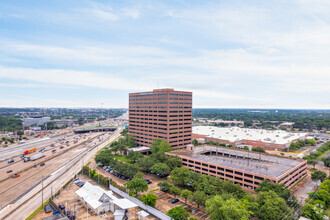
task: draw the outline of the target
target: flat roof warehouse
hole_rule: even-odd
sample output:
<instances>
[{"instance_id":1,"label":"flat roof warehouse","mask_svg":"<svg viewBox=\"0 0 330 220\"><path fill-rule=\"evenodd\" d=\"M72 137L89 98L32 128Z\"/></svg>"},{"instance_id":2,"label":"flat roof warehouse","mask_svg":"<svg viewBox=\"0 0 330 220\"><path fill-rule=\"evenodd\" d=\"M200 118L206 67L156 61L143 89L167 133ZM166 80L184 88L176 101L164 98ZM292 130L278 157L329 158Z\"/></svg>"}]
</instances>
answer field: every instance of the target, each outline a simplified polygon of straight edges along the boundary
<instances>
[{"instance_id":1,"label":"flat roof warehouse","mask_svg":"<svg viewBox=\"0 0 330 220\"><path fill-rule=\"evenodd\" d=\"M305 133L298 133L288 132L281 130L272 130L256 129L238 128L240 127L225 128L210 126L196 126L192 128L193 133L203 135L214 138L219 139L227 140L231 142L242 140L250 140L259 141L267 143L282 144L287 144L295 140L304 138L309 134Z\"/></svg>"}]
</instances>

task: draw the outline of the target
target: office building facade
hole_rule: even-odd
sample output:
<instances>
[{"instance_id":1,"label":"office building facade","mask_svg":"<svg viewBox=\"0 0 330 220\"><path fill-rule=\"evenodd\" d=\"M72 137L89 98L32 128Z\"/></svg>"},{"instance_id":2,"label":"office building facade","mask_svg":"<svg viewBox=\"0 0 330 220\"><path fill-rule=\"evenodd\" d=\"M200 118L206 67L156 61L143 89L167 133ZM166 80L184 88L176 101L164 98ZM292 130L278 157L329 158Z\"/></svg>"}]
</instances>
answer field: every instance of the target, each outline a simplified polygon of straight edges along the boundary
<instances>
[{"instance_id":1,"label":"office building facade","mask_svg":"<svg viewBox=\"0 0 330 220\"><path fill-rule=\"evenodd\" d=\"M190 144L192 140L192 92L176 91L173 89L156 89L150 92L132 93L129 94L129 134L133 136L138 146L145 146L150 147L155 138L159 138L168 141L169 143L174 149L179 148L183 148Z\"/></svg>"}]
</instances>

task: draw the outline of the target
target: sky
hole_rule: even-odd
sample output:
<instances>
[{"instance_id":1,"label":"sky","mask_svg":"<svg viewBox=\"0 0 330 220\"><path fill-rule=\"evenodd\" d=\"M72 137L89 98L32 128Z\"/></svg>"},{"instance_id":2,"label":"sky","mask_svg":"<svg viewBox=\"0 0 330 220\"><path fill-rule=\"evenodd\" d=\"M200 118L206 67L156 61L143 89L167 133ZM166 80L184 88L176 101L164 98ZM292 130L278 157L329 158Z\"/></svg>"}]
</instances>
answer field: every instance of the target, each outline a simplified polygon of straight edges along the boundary
<instances>
[{"instance_id":1,"label":"sky","mask_svg":"<svg viewBox=\"0 0 330 220\"><path fill-rule=\"evenodd\" d=\"M173 88L177 90L193 91L193 108L247 108L330 109L330 0L254 1L249 0L207 1L184 0L172 1L116 1L55 0L39 1L13 0L0 2L0 107L61 107L128 108L128 92L140 92L160 88Z\"/></svg>"}]
</instances>

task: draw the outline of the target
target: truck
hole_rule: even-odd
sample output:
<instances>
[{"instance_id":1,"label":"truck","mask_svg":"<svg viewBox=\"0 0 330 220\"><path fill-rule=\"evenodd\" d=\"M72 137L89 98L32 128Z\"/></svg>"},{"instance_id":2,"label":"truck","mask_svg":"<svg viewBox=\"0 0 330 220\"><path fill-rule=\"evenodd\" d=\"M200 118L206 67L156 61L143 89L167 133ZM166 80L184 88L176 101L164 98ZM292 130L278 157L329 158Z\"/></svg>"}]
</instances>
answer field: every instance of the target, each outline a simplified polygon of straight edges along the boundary
<instances>
[{"instance_id":1,"label":"truck","mask_svg":"<svg viewBox=\"0 0 330 220\"><path fill-rule=\"evenodd\" d=\"M23 155L27 155L28 154L36 151L36 148L34 148L24 151Z\"/></svg>"},{"instance_id":2,"label":"truck","mask_svg":"<svg viewBox=\"0 0 330 220\"><path fill-rule=\"evenodd\" d=\"M41 158L47 156L45 154L41 153L40 154L34 155L30 157L30 161L34 161Z\"/></svg>"},{"instance_id":3,"label":"truck","mask_svg":"<svg viewBox=\"0 0 330 220\"><path fill-rule=\"evenodd\" d=\"M24 162L33 161L34 161L43 157L46 156L45 154L41 153L40 154L34 155L30 157L26 157L24 158Z\"/></svg>"}]
</instances>

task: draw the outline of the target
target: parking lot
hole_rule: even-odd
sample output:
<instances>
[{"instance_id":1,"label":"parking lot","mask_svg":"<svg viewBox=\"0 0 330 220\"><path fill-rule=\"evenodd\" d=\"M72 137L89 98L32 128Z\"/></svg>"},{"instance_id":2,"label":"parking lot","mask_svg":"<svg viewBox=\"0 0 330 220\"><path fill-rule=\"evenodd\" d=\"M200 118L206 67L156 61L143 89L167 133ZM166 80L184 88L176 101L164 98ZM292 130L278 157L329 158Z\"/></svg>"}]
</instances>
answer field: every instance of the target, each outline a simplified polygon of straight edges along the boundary
<instances>
[{"instance_id":1,"label":"parking lot","mask_svg":"<svg viewBox=\"0 0 330 220\"><path fill-rule=\"evenodd\" d=\"M174 207L182 205L186 211L187 210L190 214L191 213L190 217L194 217L201 220L208 219L208 217L206 213L183 202L180 202L185 200L181 200L181 198L177 197L178 198L182 201L178 202L174 204L171 203L171 200L175 197L173 197L158 190L158 191L151 192L157 196L156 210L157 209L164 213L167 213L167 211Z\"/></svg>"}]
</instances>

